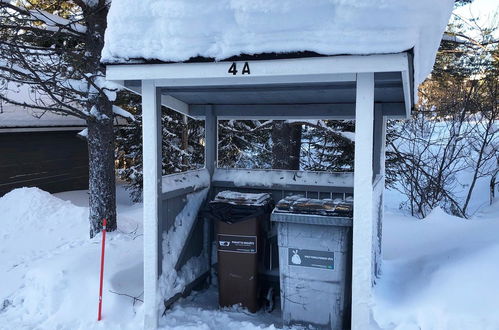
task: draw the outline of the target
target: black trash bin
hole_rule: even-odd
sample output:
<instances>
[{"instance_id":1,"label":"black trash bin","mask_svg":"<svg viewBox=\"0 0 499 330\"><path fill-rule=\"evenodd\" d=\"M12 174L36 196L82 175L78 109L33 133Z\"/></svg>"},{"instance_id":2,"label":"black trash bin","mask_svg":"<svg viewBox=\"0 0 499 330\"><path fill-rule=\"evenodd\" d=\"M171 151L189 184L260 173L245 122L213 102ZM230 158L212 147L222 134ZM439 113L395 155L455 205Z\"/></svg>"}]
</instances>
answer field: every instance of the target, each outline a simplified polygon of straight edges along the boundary
<instances>
[{"instance_id":1,"label":"black trash bin","mask_svg":"<svg viewBox=\"0 0 499 330\"><path fill-rule=\"evenodd\" d=\"M259 294L258 271L263 242L262 235L263 229L269 225L270 215L273 206L269 194L247 194L229 191L224 191L219 193L209 205L210 218L214 218L218 260L219 303L221 307L229 307L235 305L240 305L246 308L251 312L256 312L259 308Z\"/></svg>"}]
</instances>

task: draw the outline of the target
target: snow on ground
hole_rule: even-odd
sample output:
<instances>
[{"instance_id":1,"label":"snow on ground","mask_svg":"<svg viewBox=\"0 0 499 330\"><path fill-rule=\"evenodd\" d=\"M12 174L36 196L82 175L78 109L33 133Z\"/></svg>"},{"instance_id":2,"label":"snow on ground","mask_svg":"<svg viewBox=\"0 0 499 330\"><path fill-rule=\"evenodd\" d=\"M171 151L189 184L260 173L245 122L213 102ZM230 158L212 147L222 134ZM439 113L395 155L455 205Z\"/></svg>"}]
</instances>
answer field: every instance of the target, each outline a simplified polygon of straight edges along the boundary
<instances>
[{"instance_id":1,"label":"snow on ground","mask_svg":"<svg viewBox=\"0 0 499 330\"><path fill-rule=\"evenodd\" d=\"M499 315L496 310L499 304L499 201L492 206L484 208L471 220L465 220L448 215L437 207L426 219L419 220L394 213L387 213L384 224L384 258L383 273L376 288L376 305L374 309L374 316L382 329L447 329L451 330L468 329L499 329Z\"/></svg>"},{"instance_id":2,"label":"snow on ground","mask_svg":"<svg viewBox=\"0 0 499 330\"><path fill-rule=\"evenodd\" d=\"M140 298L143 290L142 267L142 204L132 204L122 187L118 187L117 205L118 209L118 231L107 235L103 305L103 321L96 322L97 314L101 234L92 239L88 239L88 195L86 191L72 191L53 195L36 188L23 188L14 190L0 198L0 238L2 242L0 249L0 330L45 329L73 330L78 329L141 329L143 317L140 300L133 304L133 299L120 293ZM278 322L279 315L262 313L254 315L234 309L221 311L217 309L217 298L215 289L210 289L206 293L189 297L173 307L161 321L162 329L274 329L273 323Z\"/></svg>"},{"instance_id":3,"label":"snow on ground","mask_svg":"<svg viewBox=\"0 0 499 330\"><path fill-rule=\"evenodd\" d=\"M142 313L140 300L133 305L133 298L111 292L142 298L142 205L130 203L124 191L120 186L118 198L119 230L108 235L105 271L103 321L97 323L98 281L101 236L88 240L88 197L86 191L76 191L52 195L35 188L17 189L0 198L0 279L0 329L142 329ZM499 280L499 201L492 206L484 208L469 221L449 216L437 208L425 220L418 220L388 209L384 224L384 271L376 286L374 316L381 329L458 329L498 329ZM274 329L280 326L278 309L271 314L261 312L255 315L236 309L221 310L217 308L216 287L194 294L174 305L159 322L162 329Z\"/></svg>"},{"instance_id":4,"label":"snow on ground","mask_svg":"<svg viewBox=\"0 0 499 330\"><path fill-rule=\"evenodd\" d=\"M96 323L97 312L101 234L89 240L88 207L84 207L88 200L86 190L52 195L36 188L22 188L14 190L0 198L0 236L2 240L0 251L0 329L112 329L116 328L136 329L141 327L140 315L135 316L131 298L111 293L110 290L139 297L142 291L142 241L139 236L142 231L141 219L142 215L141 205L133 205L124 200L122 196L118 196L119 223L117 232L109 234L107 243L104 290L104 320L101 324ZM64 199L75 200L76 205Z\"/></svg>"},{"instance_id":5,"label":"snow on ground","mask_svg":"<svg viewBox=\"0 0 499 330\"><path fill-rule=\"evenodd\" d=\"M258 330L262 329L269 330L280 328L280 312L276 309L270 314L263 311L260 311L255 314L236 308L225 308L221 311L218 307L218 297L216 288L212 287L209 289L199 293L195 293L180 301L160 320L160 326L165 329L185 329L202 330L206 329L221 330Z\"/></svg>"}]
</instances>

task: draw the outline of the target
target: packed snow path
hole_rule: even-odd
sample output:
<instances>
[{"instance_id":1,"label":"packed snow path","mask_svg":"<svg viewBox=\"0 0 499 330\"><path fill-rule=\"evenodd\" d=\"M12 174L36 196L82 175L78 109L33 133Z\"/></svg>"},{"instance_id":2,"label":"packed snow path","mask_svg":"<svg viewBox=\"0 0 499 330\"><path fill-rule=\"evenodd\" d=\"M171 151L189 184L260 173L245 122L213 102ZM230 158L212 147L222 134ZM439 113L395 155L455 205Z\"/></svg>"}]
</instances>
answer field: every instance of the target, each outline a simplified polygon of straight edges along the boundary
<instances>
[{"instance_id":1,"label":"packed snow path","mask_svg":"<svg viewBox=\"0 0 499 330\"><path fill-rule=\"evenodd\" d=\"M103 322L96 322L100 242L100 234L92 240L88 239L88 198L85 190L52 195L35 188L21 188L0 198L0 240L0 329L141 329L143 316L140 301L142 289L142 206L129 201L123 189L118 189L118 232L110 233L106 252ZM381 329L499 329L499 317L496 310L499 293L499 207L497 202L491 207L486 207L471 220L463 220L447 215L437 208L427 219L419 220L396 213L387 212L384 225L384 272L377 285L374 316ZM216 305L216 289L212 288L206 291L194 294L176 304L160 321L161 329L274 329L279 326L277 313L250 315L238 309L219 310Z\"/></svg>"}]
</instances>

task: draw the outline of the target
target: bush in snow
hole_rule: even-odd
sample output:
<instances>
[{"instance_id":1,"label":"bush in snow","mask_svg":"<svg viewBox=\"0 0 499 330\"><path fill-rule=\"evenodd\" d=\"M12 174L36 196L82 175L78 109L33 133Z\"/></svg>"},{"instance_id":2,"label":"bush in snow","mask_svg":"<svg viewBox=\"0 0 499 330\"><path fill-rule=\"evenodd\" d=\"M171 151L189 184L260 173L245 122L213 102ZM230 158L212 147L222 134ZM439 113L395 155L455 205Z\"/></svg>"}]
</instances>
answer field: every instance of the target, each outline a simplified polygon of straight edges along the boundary
<instances>
[{"instance_id":1,"label":"bush in snow","mask_svg":"<svg viewBox=\"0 0 499 330\"><path fill-rule=\"evenodd\" d=\"M406 205L414 216L425 217L435 206L441 206L448 212L463 217L469 217L471 213L470 204L478 182L482 179L491 180L490 187L494 189L499 167L499 47L493 36L497 27L471 31L479 34L478 38L473 39L466 34L470 31L457 18L449 27L449 33L453 38L443 39L432 75L420 88L420 102L413 118L408 122L391 124L388 139L388 172L391 186L403 192L407 197Z\"/></svg>"}]
</instances>

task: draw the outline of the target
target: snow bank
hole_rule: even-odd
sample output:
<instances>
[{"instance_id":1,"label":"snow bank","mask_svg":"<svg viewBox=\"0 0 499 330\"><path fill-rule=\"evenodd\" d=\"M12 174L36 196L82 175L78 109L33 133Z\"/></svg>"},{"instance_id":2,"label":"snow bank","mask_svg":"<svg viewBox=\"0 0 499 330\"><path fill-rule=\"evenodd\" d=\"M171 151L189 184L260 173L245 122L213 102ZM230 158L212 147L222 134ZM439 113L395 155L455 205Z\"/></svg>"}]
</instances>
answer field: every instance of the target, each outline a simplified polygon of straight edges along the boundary
<instances>
[{"instance_id":1,"label":"snow bank","mask_svg":"<svg viewBox=\"0 0 499 330\"><path fill-rule=\"evenodd\" d=\"M0 330L21 329L139 329L142 324L140 304L133 306L131 297L115 294L110 291L139 297L143 291L142 272L141 207L133 205L118 205L119 215L118 232L109 233L107 241L103 299L104 303L103 312L104 322L96 322L97 312L100 260L100 235L89 240L88 207L75 206L72 202L63 200L36 188L23 188L14 190L0 198L0 238L2 242L0 246ZM78 191L70 195L82 204L88 203L87 191Z\"/></svg>"},{"instance_id":2,"label":"snow bank","mask_svg":"<svg viewBox=\"0 0 499 330\"><path fill-rule=\"evenodd\" d=\"M80 242L88 237L88 230L87 209L75 206L70 202L61 200L37 188L22 188L14 190L0 198L0 224L1 228L0 235L1 244L0 249L0 273L4 274L0 283L0 296L8 295L18 289L22 282L21 276L28 268L32 262L47 257L47 251L61 250L67 247L67 241Z\"/></svg>"},{"instance_id":3,"label":"snow bank","mask_svg":"<svg viewBox=\"0 0 499 330\"><path fill-rule=\"evenodd\" d=\"M235 55L283 52L311 51L327 55L397 53L414 48L415 58L415 80L418 85L431 72L437 49L454 4L453 0L422 0L418 1L404 0L330 0L308 1L269 0L265 1L227 0L203 0L195 1L173 0L122 0L111 3L102 58L103 62L121 62L136 58L167 61L183 61L196 56L201 56L221 60Z\"/></svg>"},{"instance_id":4,"label":"snow bank","mask_svg":"<svg viewBox=\"0 0 499 330\"><path fill-rule=\"evenodd\" d=\"M383 274L376 288L376 305L374 309L374 317L381 328L396 329L448 330L471 329L499 329L499 316L497 312L497 303L499 295L499 266L497 262L499 258L499 203L495 203L492 207L485 209L472 220L465 220L445 214L441 209L435 209L424 221L393 214L387 214L384 229L384 251L385 257Z\"/></svg>"}]
</instances>

